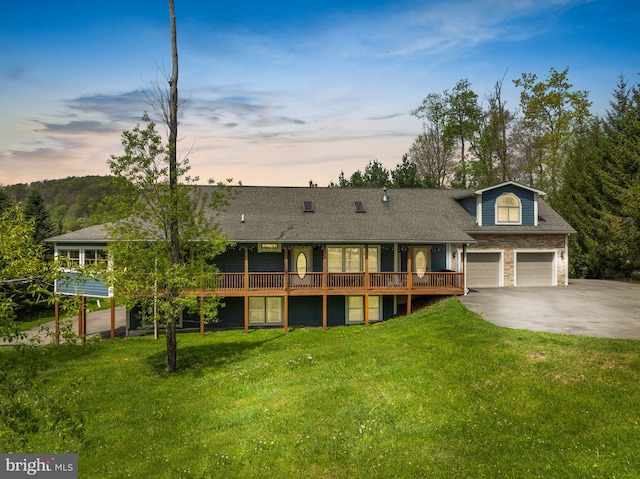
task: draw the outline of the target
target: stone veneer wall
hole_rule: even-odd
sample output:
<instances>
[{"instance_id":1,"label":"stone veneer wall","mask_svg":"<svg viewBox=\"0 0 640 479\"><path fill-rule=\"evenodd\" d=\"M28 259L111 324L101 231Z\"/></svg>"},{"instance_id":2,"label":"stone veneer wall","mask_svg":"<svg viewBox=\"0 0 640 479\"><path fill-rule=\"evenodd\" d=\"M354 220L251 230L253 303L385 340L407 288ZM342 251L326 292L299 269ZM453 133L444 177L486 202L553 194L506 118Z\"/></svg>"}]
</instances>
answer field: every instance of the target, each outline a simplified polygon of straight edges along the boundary
<instances>
[{"instance_id":1,"label":"stone veneer wall","mask_svg":"<svg viewBox=\"0 0 640 479\"><path fill-rule=\"evenodd\" d=\"M522 234L518 235L488 234L473 234L474 238L478 243L469 247L470 251L479 250L504 250L504 287L514 287L514 281L515 268L514 259L514 250L551 250L556 251L556 262L557 268L556 275L558 287L566 285L567 275L568 253L565 248L566 244L566 234L544 234L530 235Z\"/></svg>"}]
</instances>

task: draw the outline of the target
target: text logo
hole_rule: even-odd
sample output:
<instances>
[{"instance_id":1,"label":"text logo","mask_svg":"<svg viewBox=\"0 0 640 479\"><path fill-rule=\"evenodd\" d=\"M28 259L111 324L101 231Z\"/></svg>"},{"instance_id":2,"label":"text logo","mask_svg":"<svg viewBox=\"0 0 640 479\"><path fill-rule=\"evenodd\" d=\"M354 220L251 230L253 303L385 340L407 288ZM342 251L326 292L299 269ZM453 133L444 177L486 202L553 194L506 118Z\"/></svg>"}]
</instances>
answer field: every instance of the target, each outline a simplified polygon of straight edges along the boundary
<instances>
[{"instance_id":1,"label":"text logo","mask_svg":"<svg viewBox=\"0 0 640 479\"><path fill-rule=\"evenodd\" d=\"M26 478L65 479L78 479L78 458L77 454L0 454L0 477L9 479Z\"/></svg>"}]
</instances>

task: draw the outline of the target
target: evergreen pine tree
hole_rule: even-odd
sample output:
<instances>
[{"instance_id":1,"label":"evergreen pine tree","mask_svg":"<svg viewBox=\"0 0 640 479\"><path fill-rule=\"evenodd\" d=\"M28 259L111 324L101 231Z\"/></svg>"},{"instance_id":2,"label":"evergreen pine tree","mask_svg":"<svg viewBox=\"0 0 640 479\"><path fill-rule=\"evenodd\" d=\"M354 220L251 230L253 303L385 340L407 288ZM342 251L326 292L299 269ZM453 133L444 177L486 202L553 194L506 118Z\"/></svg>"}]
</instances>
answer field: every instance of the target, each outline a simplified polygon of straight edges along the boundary
<instances>
[{"instance_id":1,"label":"evergreen pine tree","mask_svg":"<svg viewBox=\"0 0 640 479\"><path fill-rule=\"evenodd\" d=\"M607 278L629 277L640 272L640 95L637 87L629 89L621 77L605 119L594 122L592 126L582 130L567 162L562 191L558 209L578 233L570 237L571 259L571 274L578 277Z\"/></svg>"},{"instance_id":2,"label":"evergreen pine tree","mask_svg":"<svg viewBox=\"0 0 640 479\"><path fill-rule=\"evenodd\" d=\"M12 202L11 201L5 192L3 188L0 188L0 214L1 214L5 211L11 206L12 206Z\"/></svg>"},{"instance_id":3,"label":"evergreen pine tree","mask_svg":"<svg viewBox=\"0 0 640 479\"><path fill-rule=\"evenodd\" d=\"M32 186L30 189L24 205L24 213L27 218L34 218L35 226L33 239L35 244L44 244L44 240L52 236L56 233L55 228L52 222L44 200L38 188Z\"/></svg>"}]
</instances>

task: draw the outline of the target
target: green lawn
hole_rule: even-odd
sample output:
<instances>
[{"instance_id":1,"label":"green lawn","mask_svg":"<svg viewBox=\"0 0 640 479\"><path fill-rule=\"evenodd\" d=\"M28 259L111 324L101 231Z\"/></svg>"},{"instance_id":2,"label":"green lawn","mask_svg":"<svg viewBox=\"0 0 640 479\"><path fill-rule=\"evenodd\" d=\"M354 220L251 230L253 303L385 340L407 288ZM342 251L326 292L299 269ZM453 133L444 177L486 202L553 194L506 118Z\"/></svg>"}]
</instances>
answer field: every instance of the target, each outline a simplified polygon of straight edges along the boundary
<instances>
[{"instance_id":1,"label":"green lawn","mask_svg":"<svg viewBox=\"0 0 640 479\"><path fill-rule=\"evenodd\" d=\"M479 477L504 478L637 477L640 463L640 342L511 331L485 322L452 298L412 315L369 326L353 326L330 329L298 329L285 334L280 330L233 331L179 336L179 372L169 376L163 372L164 343L145 336L84 346L45 347L29 355L42 366L38 387L49 397L64 396L69 405L84 411L84 438L62 437L54 430L28 434L21 445L0 424L0 449L4 452L78 452L81 478L426 478ZM14 350L2 348L0 359L8 362Z\"/></svg>"}]
</instances>

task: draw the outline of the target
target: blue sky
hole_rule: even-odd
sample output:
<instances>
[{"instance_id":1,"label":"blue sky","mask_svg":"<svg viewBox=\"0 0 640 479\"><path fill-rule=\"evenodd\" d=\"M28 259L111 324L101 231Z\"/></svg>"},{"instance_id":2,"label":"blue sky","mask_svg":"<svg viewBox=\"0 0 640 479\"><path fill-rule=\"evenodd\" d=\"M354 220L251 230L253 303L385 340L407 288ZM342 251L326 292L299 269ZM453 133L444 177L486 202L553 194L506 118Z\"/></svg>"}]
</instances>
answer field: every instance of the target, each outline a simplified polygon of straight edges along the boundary
<instances>
[{"instance_id":1,"label":"blue sky","mask_svg":"<svg viewBox=\"0 0 640 479\"><path fill-rule=\"evenodd\" d=\"M476 0L454 1L383 0L197 1L176 0L180 65L180 95L185 102L180 128L181 154L190 158L193 173L204 180L233 178L247 185L307 185L310 178L324 187L344 170L347 175L376 158L390 169L399 163L421 129L420 122L409 114L427 94L452 88L459 79L467 78L482 99L506 72L503 93L511 109L518 108L518 92L510 81L527 72L545 78L550 68L568 69L574 89L588 90L594 114L603 114L620 75L637 84L640 70L640 3L636 0ZM171 66L167 1L24 1L5 4L0 20L0 184L108 173L107 158L121 153L120 132L133 128L147 109L143 92Z\"/></svg>"}]
</instances>

